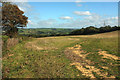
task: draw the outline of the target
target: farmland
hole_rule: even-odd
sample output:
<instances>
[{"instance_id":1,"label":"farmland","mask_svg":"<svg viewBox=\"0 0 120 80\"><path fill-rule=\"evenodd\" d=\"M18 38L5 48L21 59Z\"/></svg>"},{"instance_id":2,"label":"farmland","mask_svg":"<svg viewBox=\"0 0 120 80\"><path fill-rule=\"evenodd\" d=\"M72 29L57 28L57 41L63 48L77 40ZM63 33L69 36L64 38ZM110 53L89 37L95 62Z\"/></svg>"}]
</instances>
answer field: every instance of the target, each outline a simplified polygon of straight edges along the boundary
<instances>
[{"instance_id":1,"label":"farmland","mask_svg":"<svg viewBox=\"0 0 120 80\"><path fill-rule=\"evenodd\" d=\"M43 37L56 36L67 35L74 30L76 29L71 29L57 28L35 28L37 29L33 28L34 29L30 28L32 29L19 29L19 35L26 36L30 36L39 38L37 37Z\"/></svg>"},{"instance_id":2,"label":"farmland","mask_svg":"<svg viewBox=\"0 0 120 80\"><path fill-rule=\"evenodd\" d=\"M87 35L67 36L50 37L36 38L32 38L28 40L22 41L24 42L19 43L10 49L8 53L3 57L3 77L12 78L118 78L119 72L118 73L119 60L120 56L118 53L118 31L113 31L115 32L104 33L92 35Z\"/></svg>"}]
</instances>

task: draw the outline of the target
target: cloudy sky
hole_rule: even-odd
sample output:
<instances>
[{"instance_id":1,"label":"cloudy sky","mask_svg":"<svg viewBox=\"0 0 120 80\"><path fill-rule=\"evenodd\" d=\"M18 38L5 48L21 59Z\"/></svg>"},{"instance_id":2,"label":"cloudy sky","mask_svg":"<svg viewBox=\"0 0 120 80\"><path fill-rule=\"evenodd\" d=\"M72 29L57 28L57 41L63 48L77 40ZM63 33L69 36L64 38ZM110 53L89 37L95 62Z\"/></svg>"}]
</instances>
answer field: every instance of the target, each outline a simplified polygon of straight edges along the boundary
<instances>
[{"instance_id":1,"label":"cloudy sky","mask_svg":"<svg viewBox=\"0 0 120 80\"><path fill-rule=\"evenodd\" d=\"M26 16L28 16L28 23L27 27L30 28L80 28L84 27L93 26L98 27L103 26L103 25L105 21L106 25L110 25L113 26L118 25L118 3L116 2L83 2L80 0L79 1L71 2L22 2L16 3L19 7L20 9L24 11Z\"/></svg>"}]
</instances>

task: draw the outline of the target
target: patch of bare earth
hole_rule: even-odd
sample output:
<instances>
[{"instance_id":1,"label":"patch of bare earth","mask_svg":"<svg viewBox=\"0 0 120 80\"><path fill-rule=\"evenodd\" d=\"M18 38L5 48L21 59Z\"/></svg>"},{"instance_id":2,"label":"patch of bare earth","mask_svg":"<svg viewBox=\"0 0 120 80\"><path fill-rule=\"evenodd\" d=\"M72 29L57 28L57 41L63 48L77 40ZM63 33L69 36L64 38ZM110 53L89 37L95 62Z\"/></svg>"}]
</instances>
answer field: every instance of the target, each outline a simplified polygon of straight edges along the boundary
<instances>
[{"instance_id":1,"label":"patch of bare earth","mask_svg":"<svg viewBox=\"0 0 120 80\"><path fill-rule=\"evenodd\" d=\"M94 66L91 65L94 64L92 61L86 59L86 56L91 53L85 53L87 52L81 49L83 48L79 45L75 45L74 47L69 47L65 50L65 54L67 57L68 58L73 62L69 65L74 65L78 70L82 72L82 76L83 75L90 78L96 78L94 74L93 73L93 72L102 77L103 78L115 78L115 76L113 76L107 77L108 73L106 72L101 72L103 71L99 69ZM105 67L101 66L105 69L108 69L108 67Z\"/></svg>"},{"instance_id":2,"label":"patch of bare earth","mask_svg":"<svg viewBox=\"0 0 120 80\"><path fill-rule=\"evenodd\" d=\"M43 50L43 48L38 46L36 46L35 42L29 42L25 44L25 47L29 49L39 50Z\"/></svg>"},{"instance_id":3,"label":"patch of bare earth","mask_svg":"<svg viewBox=\"0 0 120 80\"><path fill-rule=\"evenodd\" d=\"M38 50L54 50L58 49L58 48L51 46L46 45L49 43L47 41L43 40L42 45L44 42L44 45L43 46L39 45L38 44L39 40L46 39L44 38L37 38L35 41L29 42L25 44L25 47L29 49ZM51 36L50 38L52 38Z\"/></svg>"},{"instance_id":4,"label":"patch of bare earth","mask_svg":"<svg viewBox=\"0 0 120 80\"><path fill-rule=\"evenodd\" d=\"M115 60L119 60L120 58L120 57L110 54L107 54L107 51L99 51L99 53L98 51L99 55L103 55L103 58L114 59Z\"/></svg>"}]
</instances>

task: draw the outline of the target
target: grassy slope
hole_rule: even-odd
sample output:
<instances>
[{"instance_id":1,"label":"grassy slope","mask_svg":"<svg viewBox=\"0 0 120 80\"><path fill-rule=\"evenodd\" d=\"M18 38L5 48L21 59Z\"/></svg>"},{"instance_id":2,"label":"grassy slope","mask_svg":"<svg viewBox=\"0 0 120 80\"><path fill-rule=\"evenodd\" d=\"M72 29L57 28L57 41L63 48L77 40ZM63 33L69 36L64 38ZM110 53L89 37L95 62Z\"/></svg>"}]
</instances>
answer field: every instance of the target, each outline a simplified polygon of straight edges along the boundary
<instances>
[{"instance_id":1,"label":"grassy slope","mask_svg":"<svg viewBox=\"0 0 120 80\"><path fill-rule=\"evenodd\" d=\"M74 66L70 66L71 61L69 59L68 60L64 54L64 50L68 47L75 46L73 45L80 44L82 46L85 51L95 53L100 49L107 51L108 51L109 54L119 55L117 54L118 46L118 41L117 37L114 37L114 35L117 35L117 32L111 32L113 33L107 33L99 35L99 38L97 35L93 35L85 37L86 36L73 36L65 37L47 38L34 38L33 40L29 41L25 41L19 44L12 48L8 56L5 56L3 59L3 75L4 77L15 78L31 78L35 77L44 78L51 78L49 77L57 78L59 77L64 78L62 77L71 78L77 78L75 77L82 78L80 77L84 78L86 76L82 76L80 71L77 70ZM117 71L117 66L113 67L111 65L110 69L112 70L111 74L116 74L113 70ZM92 60L93 62L97 59L93 57L95 55L89 55L88 59ZM35 42L30 45L29 45L29 48L27 48L27 43L29 44L29 42ZM35 45L38 47L43 49L41 50L37 50L37 48L33 47ZM104 65L105 63L100 62L100 60L97 61L100 63L102 64L100 65ZM109 34L113 35L113 37L109 37ZM10 54L14 54L15 55L10 55ZM81 44L81 42L85 42L83 43ZM109 59L108 62L109 63L110 63ZM114 60L113 63L115 63ZM99 65L95 66L98 67L98 66ZM97 38L95 37L97 36Z\"/></svg>"},{"instance_id":2,"label":"grassy slope","mask_svg":"<svg viewBox=\"0 0 120 80\"><path fill-rule=\"evenodd\" d=\"M11 50L11 54L15 54L13 56L9 56L4 58L3 61L3 69L4 73L3 75L7 77L13 77L15 78L20 77L18 78L25 77L35 77L44 78L55 77L53 78L62 77L77 77L75 76L81 73L74 68L73 68L69 65L70 61L66 58L65 59L64 52L64 48L70 45L71 44L75 43L75 41L68 41L67 39L63 38L60 38L56 39L41 39L35 40L37 39L32 40L38 42L38 46L39 45L43 47L47 45L47 46L49 49L48 50L44 49L40 51L32 49L28 49L23 45L27 42L23 42L17 45L13 48ZM54 48L58 48L57 50L54 50ZM47 42L49 43L44 43ZM52 46L53 48L51 48Z\"/></svg>"}]
</instances>

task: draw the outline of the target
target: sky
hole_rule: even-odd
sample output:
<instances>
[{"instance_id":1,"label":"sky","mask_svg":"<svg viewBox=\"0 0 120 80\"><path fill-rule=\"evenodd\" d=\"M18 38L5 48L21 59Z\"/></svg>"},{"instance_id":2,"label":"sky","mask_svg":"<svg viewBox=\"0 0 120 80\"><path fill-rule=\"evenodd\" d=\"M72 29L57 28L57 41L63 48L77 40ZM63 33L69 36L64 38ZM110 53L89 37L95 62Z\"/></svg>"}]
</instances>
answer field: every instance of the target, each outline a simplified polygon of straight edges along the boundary
<instances>
[{"instance_id":1,"label":"sky","mask_svg":"<svg viewBox=\"0 0 120 80\"><path fill-rule=\"evenodd\" d=\"M80 1L85 2L119 2L119 0L4 0L2 1L9 2L82 2Z\"/></svg>"},{"instance_id":2,"label":"sky","mask_svg":"<svg viewBox=\"0 0 120 80\"><path fill-rule=\"evenodd\" d=\"M70 2L20 2L16 3L19 7L21 10L25 12L24 15L26 15L28 18L28 23L27 28L81 28L91 26L100 27L104 25L104 21L106 25L110 25L113 26L118 25L118 2L83 2L79 0L80 1Z\"/></svg>"}]
</instances>

